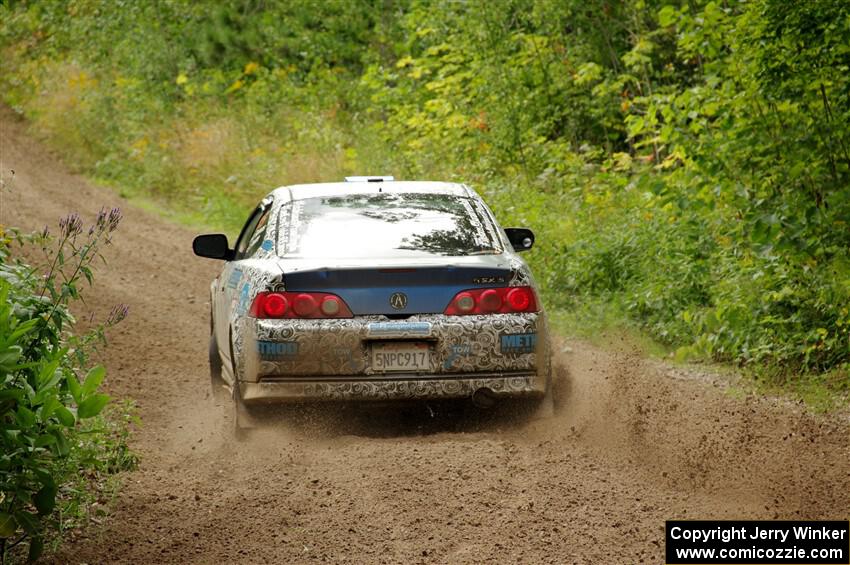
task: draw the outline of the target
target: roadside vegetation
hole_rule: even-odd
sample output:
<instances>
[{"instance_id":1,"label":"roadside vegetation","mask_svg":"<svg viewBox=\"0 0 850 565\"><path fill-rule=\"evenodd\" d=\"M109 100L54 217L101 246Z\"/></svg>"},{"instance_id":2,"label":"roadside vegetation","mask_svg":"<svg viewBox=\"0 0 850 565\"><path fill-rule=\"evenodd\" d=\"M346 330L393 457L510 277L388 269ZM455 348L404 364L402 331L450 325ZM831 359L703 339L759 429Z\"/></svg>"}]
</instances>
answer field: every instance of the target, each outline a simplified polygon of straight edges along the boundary
<instances>
[{"instance_id":1,"label":"roadside vegetation","mask_svg":"<svg viewBox=\"0 0 850 565\"><path fill-rule=\"evenodd\" d=\"M121 218L120 210L103 210L91 226L86 226L78 215L71 214L61 220L56 235L47 226L41 233L25 234L0 223L0 561L36 560L46 548L57 547L65 533L101 517L117 484L115 473L136 467L136 457L126 446L132 417L132 405L109 404L110 397L98 391L106 374L102 366L89 367L92 354L105 343L105 329L121 321L127 314L126 306L116 305L106 321L85 332L74 332L75 319L71 312L72 303L81 299L83 287L92 281L94 263L103 259L100 250L108 243ZM23 248L29 256L42 258L31 264L20 259Z\"/></svg>"},{"instance_id":2,"label":"roadside vegetation","mask_svg":"<svg viewBox=\"0 0 850 565\"><path fill-rule=\"evenodd\" d=\"M714 359L753 368L766 384L790 388L800 382L847 395L850 385L850 5L846 1L566 0L350 0L266 2L239 0L202 4L184 0L116 3L105 0L10 2L0 9L0 83L3 97L78 170L187 219L236 231L250 207L271 187L296 182L339 180L348 173L465 181L486 196L503 224L533 227L539 247L529 258L557 318L573 332L610 326L639 330L683 358Z\"/></svg>"}]
</instances>

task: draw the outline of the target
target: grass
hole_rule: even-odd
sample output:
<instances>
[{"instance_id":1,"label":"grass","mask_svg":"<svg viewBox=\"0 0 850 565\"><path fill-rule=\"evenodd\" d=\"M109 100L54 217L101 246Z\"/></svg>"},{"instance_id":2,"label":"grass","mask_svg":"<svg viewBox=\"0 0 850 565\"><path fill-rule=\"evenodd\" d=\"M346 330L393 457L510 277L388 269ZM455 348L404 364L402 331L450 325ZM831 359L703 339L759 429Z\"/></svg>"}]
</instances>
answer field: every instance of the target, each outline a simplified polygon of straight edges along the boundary
<instances>
[{"instance_id":1,"label":"grass","mask_svg":"<svg viewBox=\"0 0 850 565\"><path fill-rule=\"evenodd\" d=\"M232 243L237 237L245 220L250 212L250 208L236 208L226 217L213 220L200 209L174 205L173 202L152 196L141 191L118 187L111 183L92 179L96 184L116 192L122 198L136 207L146 212L160 217L172 223L182 225L200 233L213 232L222 232L227 234Z\"/></svg>"},{"instance_id":2,"label":"grass","mask_svg":"<svg viewBox=\"0 0 850 565\"><path fill-rule=\"evenodd\" d=\"M850 408L850 375L847 367L839 367L825 373L795 373L792 378L787 374L779 376L767 373L765 368L748 371L749 380L753 385L755 390L762 394L780 396L800 401L815 412L820 413L829 413Z\"/></svg>"},{"instance_id":3,"label":"grass","mask_svg":"<svg viewBox=\"0 0 850 565\"><path fill-rule=\"evenodd\" d=\"M555 332L561 335L581 339L597 347L608 349L636 351L646 356L658 358L669 358L674 349L654 339L632 323L615 303L598 300L587 300L571 308L549 308L550 322Z\"/></svg>"},{"instance_id":4,"label":"grass","mask_svg":"<svg viewBox=\"0 0 850 565\"><path fill-rule=\"evenodd\" d=\"M637 352L644 356L661 360L672 365L689 366L697 365L723 377L727 383L726 394L735 399L742 400L752 394L784 398L796 402L802 402L813 412L823 414L850 410L850 367L840 367L825 373L805 373L784 371L772 366L741 367L735 364L714 362L703 359L678 359L675 354L676 348L657 341L630 321L615 301L585 301L573 308L549 308L550 320L553 331L562 336L579 339L605 350L619 352Z\"/></svg>"},{"instance_id":5,"label":"grass","mask_svg":"<svg viewBox=\"0 0 850 565\"><path fill-rule=\"evenodd\" d=\"M137 416L135 403L129 400L109 404L101 415L85 423L78 433L79 448L74 458L68 460L66 472L69 480L63 487L64 501L59 504L59 523L53 539L48 540L47 547L53 552L57 551L67 533L77 531L93 521L97 523L108 514L120 490L124 477L122 473L135 470L139 462L139 456L130 449L128 442L133 429L142 424ZM83 472L78 471L81 466L87 470Z\"/></svg>"}]
</instances>

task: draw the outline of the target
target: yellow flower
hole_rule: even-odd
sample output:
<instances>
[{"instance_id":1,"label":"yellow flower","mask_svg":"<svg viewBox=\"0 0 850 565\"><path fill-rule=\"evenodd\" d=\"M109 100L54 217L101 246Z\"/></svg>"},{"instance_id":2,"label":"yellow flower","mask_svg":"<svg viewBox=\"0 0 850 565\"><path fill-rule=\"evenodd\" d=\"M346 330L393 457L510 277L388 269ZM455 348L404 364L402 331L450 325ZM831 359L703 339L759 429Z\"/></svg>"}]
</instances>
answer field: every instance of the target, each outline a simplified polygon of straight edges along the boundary
<instances>
[{"instance_id":1,"label":"yellow flower","mask_svg":"<svg viewBox=\"0 0 850 565\"><path fill-rule=\"evenodd\" d=\"M244 84L244 82L240 79L234 82L224 93L229 94L241 89Z\"/></svg>"},{"instance_id":2,"label":"yellow flower","mask_svg":"<svg viewBox=\"0 0 850 565\"><path fill-rule=\"evenodd\" d=\"M175 81L177 85L182 85L188 82L188 78L185 73L180 73L177 77Z\"/></svg>"},{"instance_id":3,"label":"yellow flower","mask_svg":"<svg viewBox=\"0 0 850 565\"><path fill-rule=\"evenodd\" d=\"M246 75L250 75L254 74L258 69L259 71L260 66L258 63L254 62L250 62L245 65L243 73Z\"/></svg>"}]
</instances>

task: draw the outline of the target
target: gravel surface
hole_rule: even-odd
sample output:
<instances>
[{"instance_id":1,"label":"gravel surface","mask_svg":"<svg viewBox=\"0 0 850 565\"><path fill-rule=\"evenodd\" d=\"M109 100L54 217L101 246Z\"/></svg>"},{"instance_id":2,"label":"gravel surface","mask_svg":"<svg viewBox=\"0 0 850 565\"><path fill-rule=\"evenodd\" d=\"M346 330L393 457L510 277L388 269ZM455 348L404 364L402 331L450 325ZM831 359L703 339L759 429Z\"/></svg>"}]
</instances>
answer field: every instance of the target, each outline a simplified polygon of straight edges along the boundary
<instances>
[{"instance_id":1,"label":"gravel surface","mask_svg":"<svg viewBox=\"0 0 850 565\"><path fill-rule=\"evenodd\" d=\"M91 185L52 156L8 109L0 112L0 167L16 170L11 190L1 194L0 222L29 229L53 226L70 210L92 217L101 206L120 205L126 217L107 253L110 263L97 271L95 288L87 290L88 306L102 320L119 301L130 304L130 317L112 330L102 360L108 367L107 389L113 396L135 398L143 423L132 443L143 459L139 470L124 476L124 486L107 520L71 537L54 561L61 563L662 563L665 519L846 519L850 510L850 424L845 416L817 416L788 401L726 394L725 379L648 360L628 350L603 351L578 342L560 343L557 417L533 422L506 411L483 414L440 407L358 411L321 410L299 413L239 444L230 438L229 407L216 407L210 397L206 359L208 328L208 286L220 265L191 255L192 232L124 202L114 192Z\"/></svg>"}]
</instances>

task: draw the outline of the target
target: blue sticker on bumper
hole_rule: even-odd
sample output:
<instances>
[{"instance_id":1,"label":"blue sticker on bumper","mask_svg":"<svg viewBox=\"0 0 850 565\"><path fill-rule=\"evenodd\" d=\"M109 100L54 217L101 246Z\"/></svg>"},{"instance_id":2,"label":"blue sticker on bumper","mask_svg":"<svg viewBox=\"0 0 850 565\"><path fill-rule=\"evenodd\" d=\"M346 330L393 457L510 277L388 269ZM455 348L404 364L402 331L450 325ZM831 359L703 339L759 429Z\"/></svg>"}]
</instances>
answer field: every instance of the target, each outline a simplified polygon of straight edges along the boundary
<instances>
[{"instance_id":1,"label":"blue sticker on bumper","mask_svg":"<svg viewBox=\"0 0 850 565\"><path fill-rule=\"evenodd\" d=\"M367 337L427 337L431 335L433 325L429 322L374 322L367 325Z\"/></svg>"},{"instance_id":2,"label":"blue sticker on bumper","mask_svg":"<svg viewBox=\"0 0 850 565\"><path fill-rule=\"evenodd\" d=\"M299 346L298 342L281 342L257 341L257 349L261 358L267 360L278 360L297 356L299 351Z\"/></svg>"},{"instance_id":3,"label":"blue sticker on bumper","mask_svg":"<svg viewBox=\"0 0 850 565\"><path fill-rule=\"evenodd\" d=\"M533 353L536 347L537 333L528 333L506 334L500 334L500 349L502 354L524 354Z\"/></svg>"},{"instance_id":4,"label":"blue sticker on bumper","mask_svg":"<svg viewBox=\"0 0 850 565\"><path fill-rule=\"evenodd\" d=\"M471 348L470 344L455 344L450 347L451 353L445 359L442 369L447 370L451 368L456 360L462 357L467 357L471 355Z\"/></svg>"}]
</instances>

